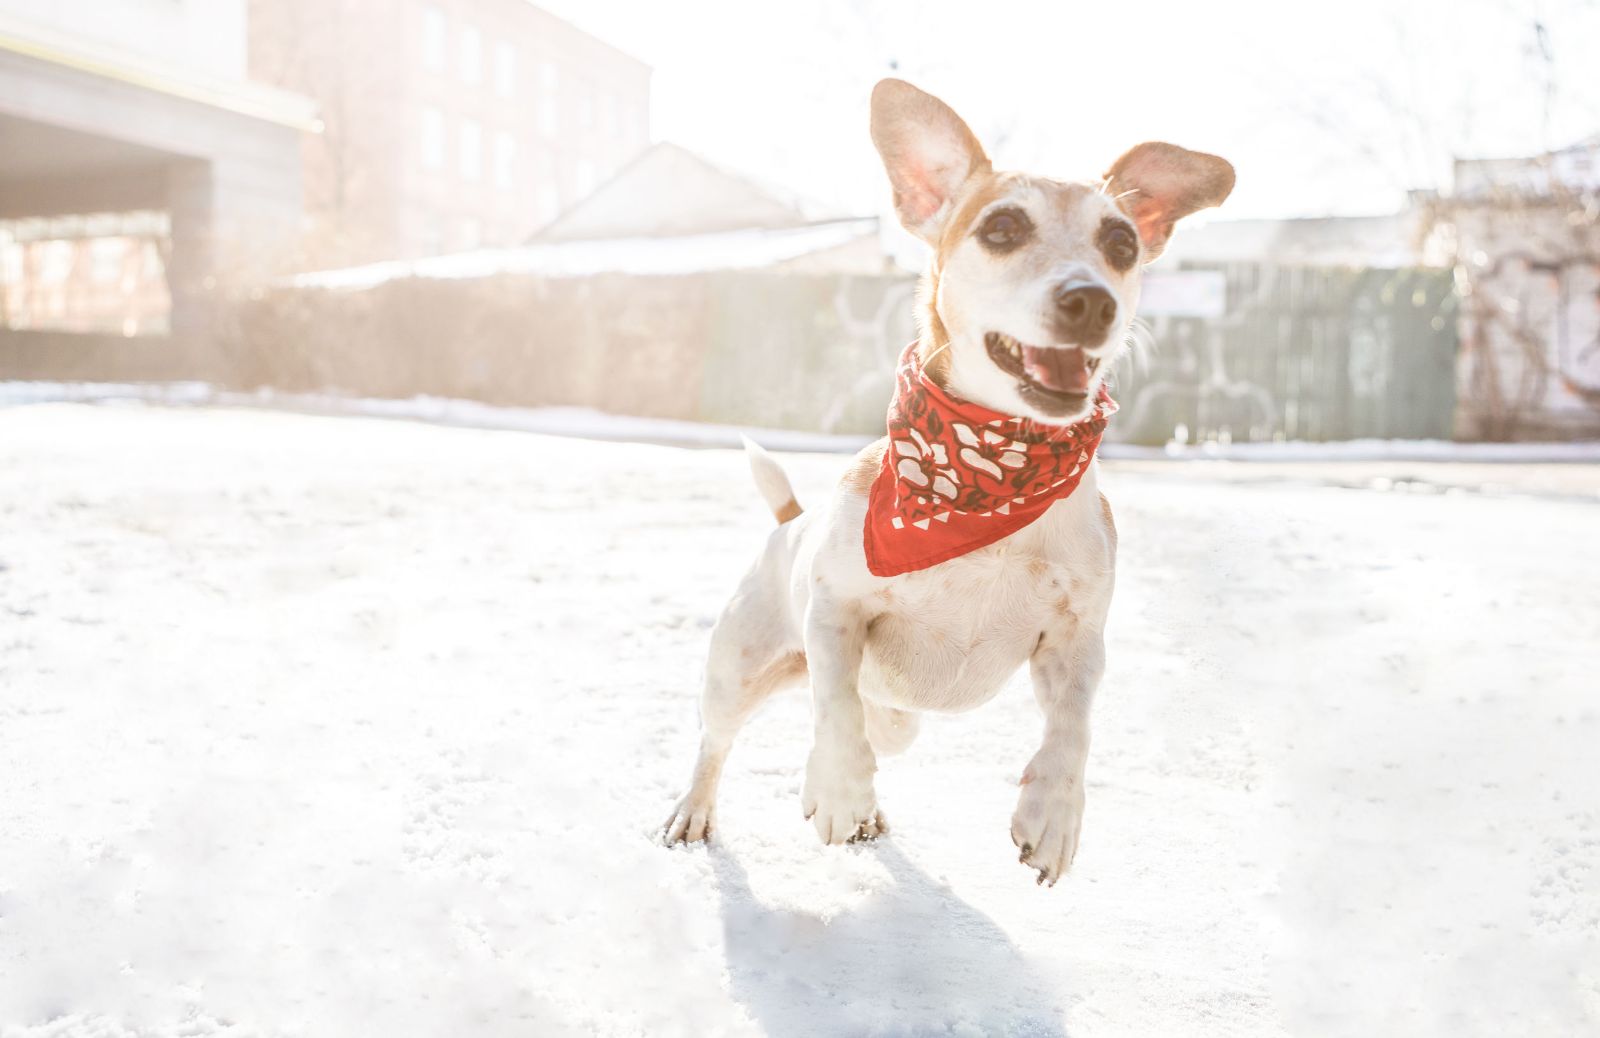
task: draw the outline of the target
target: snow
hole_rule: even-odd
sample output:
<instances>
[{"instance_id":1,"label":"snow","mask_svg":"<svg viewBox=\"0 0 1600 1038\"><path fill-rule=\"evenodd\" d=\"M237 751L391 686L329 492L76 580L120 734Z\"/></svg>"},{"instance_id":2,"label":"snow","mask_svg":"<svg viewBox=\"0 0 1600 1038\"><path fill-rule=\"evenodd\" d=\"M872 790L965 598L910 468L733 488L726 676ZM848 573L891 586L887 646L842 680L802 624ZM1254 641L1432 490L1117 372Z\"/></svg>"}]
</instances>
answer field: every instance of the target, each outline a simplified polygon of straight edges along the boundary
<instances>
[{"instance_id":1,"label":"snow","mask_svg":"<svg viewBox=\"0 0 1600 1038\"><path fill-rule=\"evenodd\" d=\"M0 381L0 407L52 402L157 404L169 406L222 405L232 407L260 407L317 414L420 420L441 424L694 447L739 447L743 435L752 435L762 444L775 450L854 453L876 437L781 429L759 429L713 423L611 414L584 407L511 407L445 397L367 398L335 393L297 393L265 388L249 392L226 390L200 382L130 383ZM1102 444L1101 457L1145 461L1285 463L1404 462L1502 464L1600 464L1600 441L1479 443L1432 440L1360 440L1327 442L1287 441L1181 444L1152 447L1110 441Z\"/></svg>"},{"instance_id":2,"label":"snow","mask_svg":"<svg viewBox=\"0 0 1600 1038\"><path fill-rule=\"evenodd\" d=\"M930 721L908 755L883 762L878 790L895 832L872 846L820 848L797 806L810 722L803 694L780 697L748 727L728 766L716 846L668 851L651 840L687 776L695 739L696 682L709 626L770 525L737 453L264 410L50 403L0 409L0 1035L956 1035L1577 1034L1600 1028L1599 578L1593 501L1515 495L1399 493L1230 477L1212 467L1109 461L1102 479L1122 532L1118 590L1091 757L1085 838L1073 873L1052 891L1036 888L1006 835L1018 777L1041 727L1023 675L982 710ZM818 502L847 462L835 453L784 456L803 502Z\"/></svg>"},{"instance_id":3,"label":"snow","mask_svg":"<svg viewBox=\"0 0 1600 1038\"><path fill-rule=\"evenodd\" d=\"M749 229L665 237L636 237L533 244L510 248L486 249L408 261L394 260L349 268L296 275L287 282L293 286L349 290L364 289L408 277L458 279L514 274L569 278L608 273L639 275L678 275L723 270L758 269L838 247L879 232L876 217L829 221L789 228Z\"/></svg>"},{"instance_id":4,"label":"snow","mask_svg":"<svg viewBox=\"0 0 1600 1038\"><path fill-rule=\"evenodd\" d=\"M156 383L69 383L0 381L0 407L52 402L154 404L170 406L221 405L231 407L259 407L323 415L343 415L426 421L446 425L540 433L614 441L632 441L688 447L740 447L742 435L752 434L764 445L777 450L855 453L873 437L778 429L749 430L742 427L671 419L609 414L590 408L560 406L527 408L500 406L469 400L428 396L393 399L368 398L328 393L294 393L268 389L246 392L222 390L200 382Z\"/></svg>"},{"instance_id":5,"label":"snow","mask_svg":"<svg viewBox=\"0 0 1600 1038\"><path fill-rule=\"evenodd\" d=\"M1437 440L1393 440L1361 439L1330 442L1280 441L1186 444L1169 444L1161 449L1123 446L1123 457L1153 457L1157 454L1176 459L1251 461L1425 461L1503 463L1551 462L1600 463L1600 441L1478 443Z\"/></svg>"}]
</instances>

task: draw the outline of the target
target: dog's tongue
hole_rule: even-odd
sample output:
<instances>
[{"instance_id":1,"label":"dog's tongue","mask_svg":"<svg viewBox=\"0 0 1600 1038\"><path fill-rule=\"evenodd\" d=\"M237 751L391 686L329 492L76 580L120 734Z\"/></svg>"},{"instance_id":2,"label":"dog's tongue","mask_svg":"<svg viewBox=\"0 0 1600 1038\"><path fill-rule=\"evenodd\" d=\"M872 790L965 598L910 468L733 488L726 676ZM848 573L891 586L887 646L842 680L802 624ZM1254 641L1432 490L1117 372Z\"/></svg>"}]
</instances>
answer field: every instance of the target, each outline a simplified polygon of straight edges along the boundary
<instances>
[{"instance_id":1,"label":"dog's tongue","mask_svg":"<svg viewBox=\"0 0 1600 1038\"><path fill-rule=\"evenodd\" d=\"M1029 378L1049 389L1069 393L1087 393L1090 379L1086 356L1081 348L1043 348L1022 346L1023 368Z\"/></svg>"}]
</instances>

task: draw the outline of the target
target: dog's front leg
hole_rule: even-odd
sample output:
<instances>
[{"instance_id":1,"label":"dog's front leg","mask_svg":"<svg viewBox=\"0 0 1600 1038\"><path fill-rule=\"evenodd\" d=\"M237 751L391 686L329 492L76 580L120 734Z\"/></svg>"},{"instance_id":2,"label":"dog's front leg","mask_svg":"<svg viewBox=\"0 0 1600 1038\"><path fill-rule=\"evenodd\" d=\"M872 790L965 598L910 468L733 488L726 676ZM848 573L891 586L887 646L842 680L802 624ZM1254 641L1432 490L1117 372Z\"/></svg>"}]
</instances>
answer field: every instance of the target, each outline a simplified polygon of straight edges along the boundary
<instances>
[{"instance_id":1,"label":"dog's front leg","mask_svg":"<svg viewBox=\"0 0 1600 1038\"><path fill-rule=\"evenodd\" d=\"M1104 668L1105 651L1102 631L1080 623L1065 631L1047 633L1030 659L1035 695L1046 717L1042 744L1022 774L1022 790L1011 827L1012 838L1021 850L1020 862L1039 871L1038 882L1053 885L1070 866L1077 850L1085 802L1084 778L1090 739L1089 717L1092 698Z\"/></svg>"},{"instance_id":2,"label":"dog's front leg","mask_svg":"<svg viewBox=\"0 0 1600 1038\"><path fill-rule=\"evenodd\" d=\"M863 706L859 694L859 675L864 652L867 626L859 611L848 606L814 599L807 612L804 638L813 691L815 740L808 762L802 796L803 809L825 843L834 844L874 837L887 830L886 822L877 806L873 784L876 760L867 737Z\"/></svg>"}]
</instances>

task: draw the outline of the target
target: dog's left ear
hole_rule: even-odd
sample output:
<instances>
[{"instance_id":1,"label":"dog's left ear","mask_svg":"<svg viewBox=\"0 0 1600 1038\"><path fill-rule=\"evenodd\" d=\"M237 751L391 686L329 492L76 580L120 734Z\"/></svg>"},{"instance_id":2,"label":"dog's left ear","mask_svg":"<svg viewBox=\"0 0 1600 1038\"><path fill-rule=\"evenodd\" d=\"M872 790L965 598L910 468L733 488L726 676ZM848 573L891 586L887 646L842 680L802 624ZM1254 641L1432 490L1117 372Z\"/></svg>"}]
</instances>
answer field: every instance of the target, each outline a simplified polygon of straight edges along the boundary
<instances>
[{"instance_id":1,"label":"dog's left ear","mask_svg":"<svg viewBox=\"0 0 1600 1038\"><path fill-rule=\"evenodd\" d=\"M1159 256L1169 238L1176 221L1199 210L1222 204L1236 184L1233 166L1218 156L1192 151L1164 142L1145 142L1134 147L1117 160L1105 175L1107 192L1118 200L1118 205L1136 222L1147 262Z\"/></svg>"},{"instance_id":2,"label":"dog's left ear","mask_svg":"<svg viewBox=\"0 0 1600 1038\"><path fill-rule=\"evenodd\" d=\"M977 139L965 122L944 102L899 79L884 79L875 86L871 100L871 135L888 173L898 214L905 228L931 244L936 245L953 200L969 177L993 168Z\"/></svg>"}]
</instances>

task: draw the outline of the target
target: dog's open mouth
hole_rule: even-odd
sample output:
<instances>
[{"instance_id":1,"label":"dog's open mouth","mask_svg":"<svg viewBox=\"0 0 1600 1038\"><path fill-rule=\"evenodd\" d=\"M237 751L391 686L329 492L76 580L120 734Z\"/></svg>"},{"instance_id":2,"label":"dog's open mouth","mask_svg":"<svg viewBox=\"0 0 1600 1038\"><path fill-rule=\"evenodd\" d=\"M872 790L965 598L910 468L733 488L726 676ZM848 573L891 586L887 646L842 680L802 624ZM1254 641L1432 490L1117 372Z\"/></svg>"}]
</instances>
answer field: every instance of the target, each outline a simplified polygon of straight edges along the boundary
<instances>
[{"instance_id":1,"label":"dog's open mouth","mask_svg":"<svg viewBox=\"0 0 1600 1038\"><path fill-rule=\"evenodd\" d=\"M1089 356L1082 348L1069 346L1041 347L1026 345L1003 333L990 332L984 337L988 355L1000 369L1019 379L1019 391L1027 401L1048 414L1062 414L1082 406L1087 397L1091 380L1101 358Z\"/></svg>"}]
</instances>

